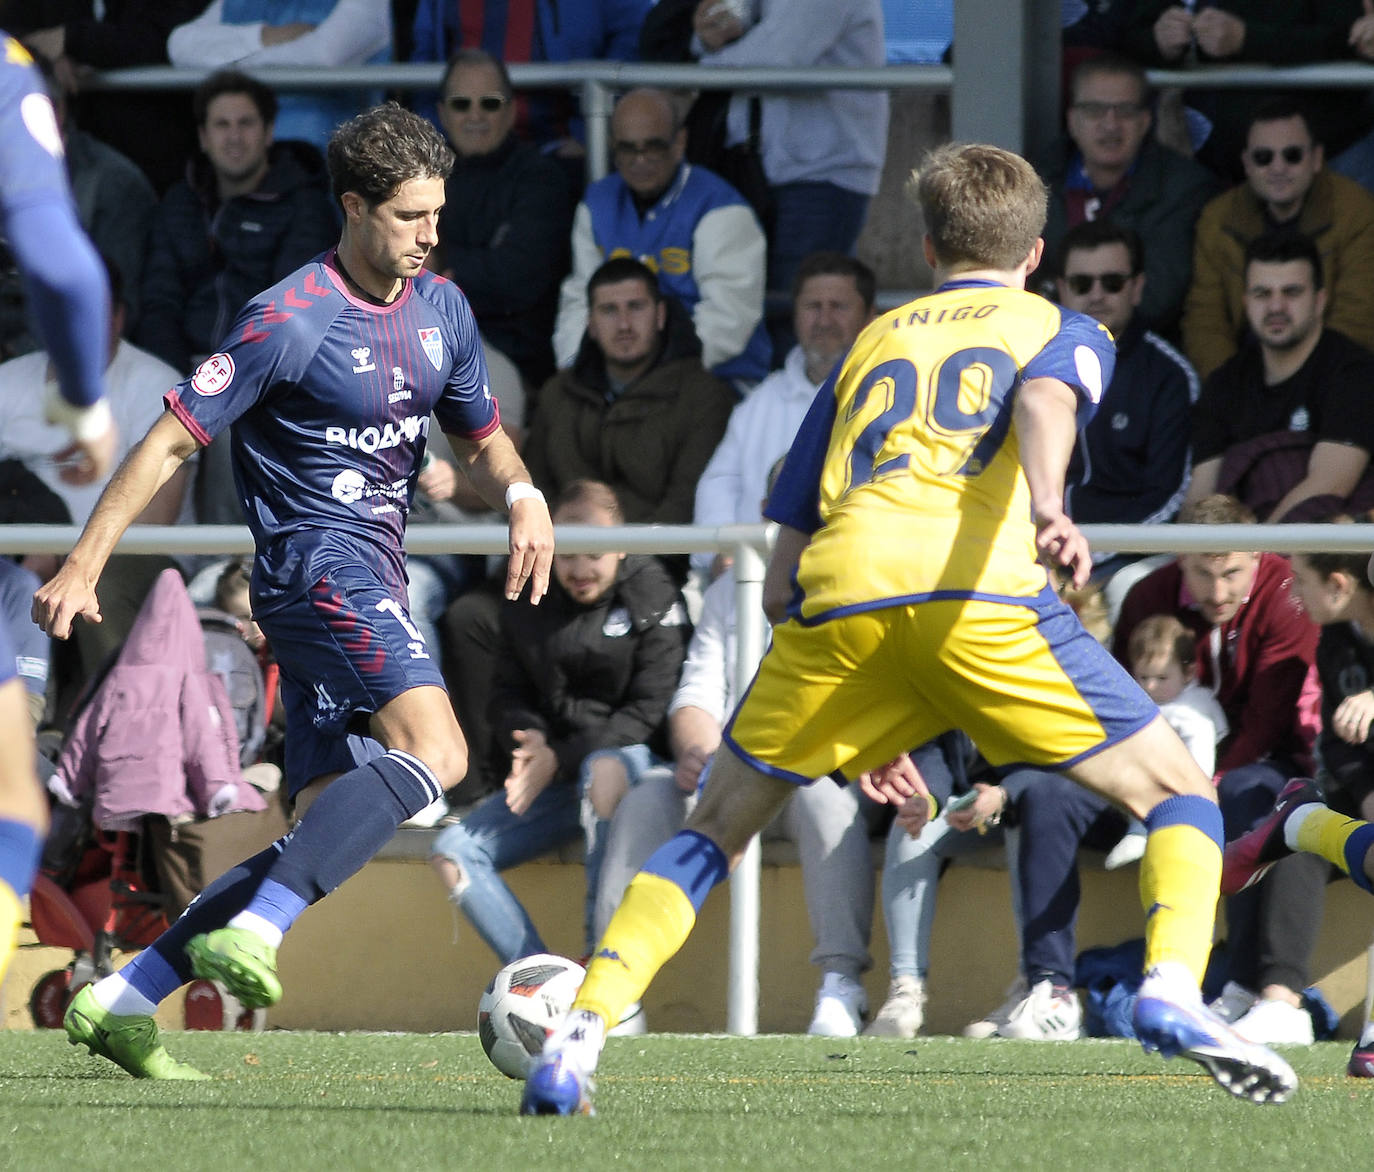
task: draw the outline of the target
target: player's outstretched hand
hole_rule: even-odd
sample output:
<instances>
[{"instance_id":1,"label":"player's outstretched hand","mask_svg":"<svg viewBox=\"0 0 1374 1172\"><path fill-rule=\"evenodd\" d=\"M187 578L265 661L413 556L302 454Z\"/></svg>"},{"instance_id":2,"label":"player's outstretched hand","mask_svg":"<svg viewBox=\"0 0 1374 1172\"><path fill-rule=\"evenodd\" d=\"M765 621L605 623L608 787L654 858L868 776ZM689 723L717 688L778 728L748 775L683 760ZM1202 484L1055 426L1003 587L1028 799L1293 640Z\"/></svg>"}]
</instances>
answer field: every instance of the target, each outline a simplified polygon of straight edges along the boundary
<instances>
[{"instance_id":1,"label":"player's outstretched hand","mask_svg":"<svg viewBox=\"0 0 1374 1172\"><path fill-rule=\"evenodd\" d=\"M31 612L33 621L48 635L62 640L69 637L74 619L79 616L95 624L102 621L94 582L85 575L73 561L67 560L56 575L35 592Z\"/></svg>"},{"instance_id":2,"label":"player's outstretched hand","mask_svg":"<svg viewBox=\"0 0 1374 1172\"><path fill-rule=\"evenodd\" d=\"M1060 512L1051 516L1039 518L1037 524L1036 544L1042 560L1047 565L1064 569L1068 573L1075 588L1081 589L1087 584L1092 568L1091 552L1087 541L1074 523L1066 514Z\"/></svg>"},{"instance_id":3,"label":"player's outstretched hand","mask_svg":"<svg viewBox=\"0 0 1374 1172\"><path fill-rule=\"evenodd\" d=\"M536 606L547 592L554 548L553 526L546 503L540 497L525 497L514 502L510 508L509 531L510 554L504 596L509 600L517 600L527 580L531 585L530 602Z\"/></svg>"}]
</instances>

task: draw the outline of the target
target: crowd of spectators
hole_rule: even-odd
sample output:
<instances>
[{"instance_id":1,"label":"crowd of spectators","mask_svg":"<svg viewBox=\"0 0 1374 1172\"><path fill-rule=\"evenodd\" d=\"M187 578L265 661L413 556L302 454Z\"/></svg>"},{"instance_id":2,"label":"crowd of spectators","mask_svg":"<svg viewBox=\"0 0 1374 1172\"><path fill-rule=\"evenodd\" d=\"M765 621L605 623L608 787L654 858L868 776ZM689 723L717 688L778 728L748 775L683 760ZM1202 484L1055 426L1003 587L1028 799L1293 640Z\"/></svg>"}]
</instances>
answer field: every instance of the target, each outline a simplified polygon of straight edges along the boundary
<instances>
[{"instance_id":1,"label":"crowd of spectators","mask_svg":"<svg viewBox=\"0 0 1374 1172\"><path fill-rule=\"evenodd\" d=\"M456 0L229 0L84 4L0 5L0 17L38 56L56 109L80 219L106 259L114 292L107 388L126 451L161 411L161 394L214 351L241 303L334 242L339 225L322 158L333 126L383 92L273 89L257 71L292 65L354 66L396 59L448 63L434 91L402 96L435 117L457 156L431 266L462 288L479 324L503 418L537 483L576 524L757 522L768 470L784 453L818 387L880 307L875 273L853 254L882 174L888 137L888 96L869 90L753 95L635 89L618 96L610 121L610 174L585 187L585 128L571 94L514 89L508 63L591 59L693 61L715 66L879 66L886 60L954 60L952 3L915 4L898 25L879 0ZM1034 289L1112 331L1119 362L1069 468L1068 508L1079 523L1303 521L1371 510L1374 360L1374 104L1354 90L1274 93L1227 88L1152 94L1145 70L1220 63L1374 60L1374 20L1361 0L1321 5L1239 0L1219 5L1066 3L1064 134L1037 164L1049 190L1046 254ZM588 944L638 861L681 823L731 708L735 601L728 557L659 560L608 554L595 566L563 562L553 596L536 614L500 599L480 559L415 558L411 600L425 640L441 655L473 759L434 851L444 885L503 962L543 942L496 872L584 832L606 882L588 887ZM976 747L955 737L913 750L942 799L967 792L968 807L916 838L828 781L798 795L787 831L799 841L821 977L813 1033L858 1033L870 1016L862 989L872 908L869 833L889 835L882 893L893 961L891 995L869 1030L912 1036L922 1022L935 885L943 858L1006 834L1021 965L1006 1002L969 1030L1030 1038L1076 1037L1083 1025L1073 988L1078 847L1098 847L1129 864L1134 829L1119 812L1052 774L979 774ZM1287 559L1249 552L1152 558L1101 551L1093 569L1117 655L1179 712L1206 710L1211 732L1196 737L1215 774L1229 836L1249 829L1291 772L1313 768L1316 627L1289 598ZM1226 1009L1262 1042L1303 1039L1300 1004L1326 872L1297 855L1229 904ZM84 520L101 486L76 489L57 475L64 439L35 406L51 370L0 279L0 457L33 475L9 478L27 495L7 516ZM81 654L25 655L35 711L61 728L71 696L124 634L166 558L109 575L104 630ZM235 522L239 508L224 452L209 449L150 506L146 522ZM215 71L194 90L91 96L90 71L147 62ZM475 504L450 460L427 464L416 500L424 520L472 520ZM0 584L16 599L54 567L32 558Z\"/></svg>"}]
</instances>

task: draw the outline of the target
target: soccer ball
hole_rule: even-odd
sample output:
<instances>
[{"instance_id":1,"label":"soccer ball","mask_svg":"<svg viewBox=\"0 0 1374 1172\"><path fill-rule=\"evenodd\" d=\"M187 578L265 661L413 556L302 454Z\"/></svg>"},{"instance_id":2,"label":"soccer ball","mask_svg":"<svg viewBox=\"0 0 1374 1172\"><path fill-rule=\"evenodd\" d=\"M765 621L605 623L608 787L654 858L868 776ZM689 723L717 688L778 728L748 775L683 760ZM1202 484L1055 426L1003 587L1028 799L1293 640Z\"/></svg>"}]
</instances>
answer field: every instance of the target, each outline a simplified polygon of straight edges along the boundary
<instances>
[{"instance_id":1,"label":"soccer ball","mask_svg":"<svg viewBox=\"0 0 1374 1172\"><path fill-rule=\"evenodd\" d=\"M480 998L478 1009L478 1033L484 1051L493 1064L509 1078L524 1080L530 1059L541 1051L547 1037L568 1012L585 976L582 966L568 958L547 954L535 954L511 962L497 973Z\"/></svg>"}]
</instances>

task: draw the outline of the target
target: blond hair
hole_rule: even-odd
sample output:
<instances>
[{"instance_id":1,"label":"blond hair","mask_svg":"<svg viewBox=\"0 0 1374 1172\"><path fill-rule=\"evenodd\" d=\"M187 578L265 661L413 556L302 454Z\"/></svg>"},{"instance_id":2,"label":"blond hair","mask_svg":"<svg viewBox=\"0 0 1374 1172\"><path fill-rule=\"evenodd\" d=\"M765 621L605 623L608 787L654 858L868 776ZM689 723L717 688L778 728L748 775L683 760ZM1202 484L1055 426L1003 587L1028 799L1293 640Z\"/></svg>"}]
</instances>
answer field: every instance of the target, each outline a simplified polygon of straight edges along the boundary
<instances>
[{"instance_id":1,"label":"blond hair","mask_svg":"<svg viewBox=\"0 0 1374 1172\"><path fill-rule=\"evenodd\" d=\"M1179 662L1186 675L1192 676L1197 660L1196 636L1174 616L1165 614L1148 616L1134 628L1128 642L1128 657L1134 671L1141 663L1161 661Z\"/></svg>"},{"instance_id":2,"label":"blond hair","mask_svg":"<svg viewBox=\"0 0 1374 1172\"><path fill-rule=\"evenodd\" d=\"M918 170L913 171L906 189L919 205L939 264L945 268L983 268L1007 272L1025 261L1045 226L1048 201L1046 186L1028 162L1018 154L990 145L976 144L947 144L928 152Z\"/></svg>"}]
</instances>

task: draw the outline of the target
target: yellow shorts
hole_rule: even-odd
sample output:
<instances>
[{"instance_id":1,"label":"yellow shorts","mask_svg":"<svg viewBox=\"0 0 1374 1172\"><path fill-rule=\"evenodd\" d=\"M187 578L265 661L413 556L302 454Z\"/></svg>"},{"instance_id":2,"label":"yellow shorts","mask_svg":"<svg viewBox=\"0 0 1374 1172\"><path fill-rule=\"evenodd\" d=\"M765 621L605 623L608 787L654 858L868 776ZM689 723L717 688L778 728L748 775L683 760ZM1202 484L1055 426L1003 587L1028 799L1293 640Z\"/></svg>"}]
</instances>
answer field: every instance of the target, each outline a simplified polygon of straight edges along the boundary
<instances>
[{"instance_id":1,"label":"yellow shorts","mask_svg":"<svg viewBox=\"0 0 1374 1172\"><path fill-rule=\"evenodd\" d=\"M1124 669L1082 627L1071 610L1049 591L1021 602L955 598L855 611L809 626L793 620L779 626L755 678L727 728L725 739L743 759L766 773L802 783L838 771L851 778L954 728L966 732L991 764L1063 767L1134 734L1154 719L1158 710Z\"/></svg>"}]
</instances>

